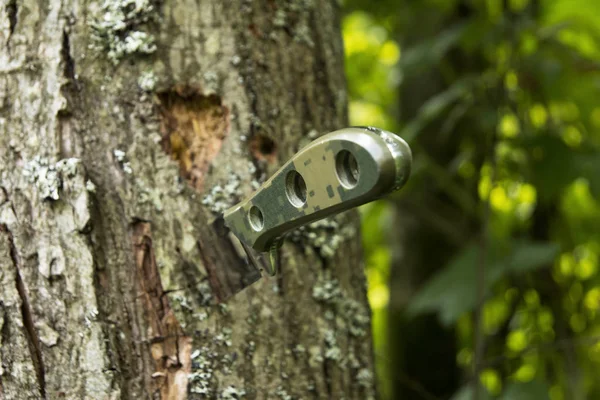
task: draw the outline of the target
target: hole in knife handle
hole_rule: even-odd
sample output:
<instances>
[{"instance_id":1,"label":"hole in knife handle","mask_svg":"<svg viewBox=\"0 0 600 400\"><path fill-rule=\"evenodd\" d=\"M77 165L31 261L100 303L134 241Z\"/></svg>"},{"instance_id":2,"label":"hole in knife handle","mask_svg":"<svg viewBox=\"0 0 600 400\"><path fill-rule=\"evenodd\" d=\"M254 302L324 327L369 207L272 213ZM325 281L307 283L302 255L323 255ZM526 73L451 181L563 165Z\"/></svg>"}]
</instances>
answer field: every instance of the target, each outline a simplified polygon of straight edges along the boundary
<instances>
[{"instance_id":1,"label":"hole in knife handle","mask_svg":"<svg viewBox=\"0 0 600 400\"><path fill-rule=\"evenodd\" d=\"M336 154L335 166L337 175L340 182L345 188L350 189L356 186L358 182L360 174L358 164L356 159L352 153L346 150L343 150Z\"/></svg>"},{"instance_id":2,"label":"hole in knife handle","mask_svg":"<svg viewBox=\"0 0 600 400\"><path fill-rule=\"evenodd\" d=\"M302 176L295 170L288 171L286 178L286 192L288 199L292 205L298 208L302 207L305 204L307 196L307 189L306 184Z\"/></svg>"},{"instance_id":3,"label":"hole in knife handle","mask_svg":"<svg viewBox=\"0 0 600 400\"><path fill-rule=\"evenodd\" d=\"M249 211L248 215L248 219L251 226L257 232L262 230L264 226L264 218L263 214L260 209L256 206L252 206Z\"/></svg>"}]
</instances>

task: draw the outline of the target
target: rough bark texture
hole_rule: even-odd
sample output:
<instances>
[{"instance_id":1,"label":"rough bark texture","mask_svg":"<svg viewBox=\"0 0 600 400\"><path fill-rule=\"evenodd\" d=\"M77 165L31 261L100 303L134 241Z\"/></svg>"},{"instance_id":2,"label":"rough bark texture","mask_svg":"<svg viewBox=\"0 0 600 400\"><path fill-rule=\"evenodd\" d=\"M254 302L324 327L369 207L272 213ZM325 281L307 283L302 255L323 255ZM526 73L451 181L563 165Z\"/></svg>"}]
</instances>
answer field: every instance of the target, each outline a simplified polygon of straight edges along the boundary
<instances>
[{"instance_id":1,"label":"rough bark texture","mask_svg":"<svg viewBox=\"0 0 600 400\"><path fill-rule=\"evenodd\" d=\"M214 215L247 194L309 138L346 125L346 98L337 2L324 0L262 1L187 0L174 2L119 0L106 2L79 0L3 0L0 9L0 399L278 398L368 398L374 396L369 318L355 213L300 232L282 248L283 272L275 279L264 279L222 306L211 305L210 270L244 262L210 225Z\"/></svg>"}]
</instances>

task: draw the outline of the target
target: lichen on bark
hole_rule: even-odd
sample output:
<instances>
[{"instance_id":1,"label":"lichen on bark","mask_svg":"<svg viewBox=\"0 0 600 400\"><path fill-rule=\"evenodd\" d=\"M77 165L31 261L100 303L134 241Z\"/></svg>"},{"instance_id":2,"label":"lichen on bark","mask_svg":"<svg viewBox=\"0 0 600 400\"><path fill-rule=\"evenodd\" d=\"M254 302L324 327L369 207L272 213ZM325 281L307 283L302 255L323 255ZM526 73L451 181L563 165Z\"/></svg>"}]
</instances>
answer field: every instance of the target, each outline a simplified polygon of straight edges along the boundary
<instances>
[{"instance_id":1,"label":"lichen on bark","mask_svg":"<svg viewBox=\"0 0 600 400\"><path fill-rule=\"evenodd\" d=\"M24 397L113 399L126 398L234 398L257 399L269 397L366 399L373 396L372 360L364 282L358 235L326 228L318 233L329 239L307 246L304 239L282 247L283 270L276 279L264 279L222 305L215 305L209 269L230 267L245 262L213 227L214 213L248 194L299 148L302 139L342 127L347 123L338 7L335 1L236 1L234 5L215 0L168 2L141 1L93 2L82 0L51 0L46 3L20 0L0 13L0 71L0 363L0 392L7 399ZM323 276L335 283L340 293L331 304L312 296ZM344 227L357 231L356 214L348 214ZM211 193L219 208L202 203ZM320 255L323 244L334 243L336 247ZM139 46L131 44L141 36L136 31L147 34Z\"/></svg>"}]
</instances>

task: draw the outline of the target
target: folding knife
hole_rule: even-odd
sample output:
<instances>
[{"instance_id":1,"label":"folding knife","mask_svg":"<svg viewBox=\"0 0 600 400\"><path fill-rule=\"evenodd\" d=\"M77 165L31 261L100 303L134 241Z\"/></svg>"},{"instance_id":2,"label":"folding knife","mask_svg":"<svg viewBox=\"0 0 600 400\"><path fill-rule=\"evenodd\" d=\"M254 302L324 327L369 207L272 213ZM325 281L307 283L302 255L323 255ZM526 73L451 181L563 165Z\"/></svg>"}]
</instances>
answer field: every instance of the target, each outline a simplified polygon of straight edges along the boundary
<instances>
[{"instance_id":1,"label":"folding knife","mask_svg":"<svg viewBox=\"0 0 600 400\"><path fill-rule=\"evenodd\" d=\"M351 127L328 133L313 141L299 151L259 188L247 198L224 212L218 223L238 239L249 259L246 267L233 273L225 269L217 272L218 298L222 301L260 279L262 271L272 276L278 269L278 249L286 232L377 199L404 186L411 172L412 154L407 143L395 134L372 127ZM259 254L267 251L270 256L266 263Z\"/></svg>"}]
</instances>

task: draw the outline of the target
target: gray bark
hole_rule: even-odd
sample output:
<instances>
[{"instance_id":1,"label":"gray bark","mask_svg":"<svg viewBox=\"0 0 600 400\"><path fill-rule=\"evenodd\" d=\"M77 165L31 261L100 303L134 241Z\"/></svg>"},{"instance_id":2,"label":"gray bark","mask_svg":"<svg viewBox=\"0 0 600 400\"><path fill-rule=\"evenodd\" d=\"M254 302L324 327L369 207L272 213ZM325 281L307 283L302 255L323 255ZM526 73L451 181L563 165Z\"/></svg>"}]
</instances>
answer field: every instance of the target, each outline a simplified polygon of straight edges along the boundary
<instances>
[{"instance_id":1,"label":"gray bark","mask_svg":"<svg viewBox=\"0 0 600 400\"><path fill-rule=\"evenodd\" d=\"M264 279L221 306L211 305L210 271L244 262L210 226L215 214L239 200L298 149L305 138L347 125L338 4L327 0L259 1L190 0L174 2L118 0L103 3L83 0L2 0L0 14L0 399L281 398L331 398L364 399L374 396L370 326L356 215L351 213L300 233L282 248L283 271L276 279Z\"/></svg>"}]
</instances>

